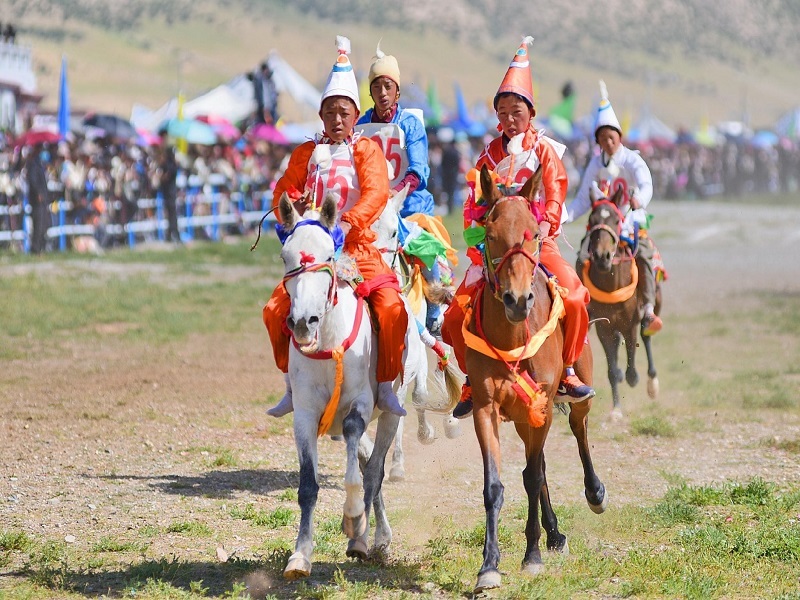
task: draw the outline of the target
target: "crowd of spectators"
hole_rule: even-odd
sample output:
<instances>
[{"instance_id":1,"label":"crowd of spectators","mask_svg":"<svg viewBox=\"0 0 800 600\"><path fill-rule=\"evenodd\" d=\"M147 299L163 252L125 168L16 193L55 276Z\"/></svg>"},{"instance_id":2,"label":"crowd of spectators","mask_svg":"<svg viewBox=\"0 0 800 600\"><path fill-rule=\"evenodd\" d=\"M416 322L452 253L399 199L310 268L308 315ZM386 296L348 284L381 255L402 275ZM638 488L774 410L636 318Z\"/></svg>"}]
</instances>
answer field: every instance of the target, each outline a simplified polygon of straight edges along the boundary
<instances>
[{"instance_id":1,"label":"crowd of spectators","mask_svg":"<svg viewBox=\"0 0 800 600\"><path fill-rule=\"evenodd\" d=\"M259 141L205 146L189 145L187 153L175 156L176 170L168 164L173 149L165 144L148 146L105 139L64 141L55 144L16 148L10 135L0 151L0 232L22 229L22 201L29 196L25 171L25 156L36 151L46 172L52 225L59 225L57 200L65 200L67 225L93 225L101 248L127 243L124 235L106 226L155 218L155 202L141 202L163 196L165 172L174 182L177 215L186 215L186 201L192 202L191 215L209 214L211 208L201 200L212 192L220 199L220 214L236 211L267 211L271 200L271 188L285 167L292 147ZM795 192L800 184L800 146L783 139L775 146L755 146L732 139L723 144L711 147L694 144L645 145L638 148L649 165L654 181L654 197L660 199L700 199L717 196ZM437 213L442 214L458 210L465 197L464 174L474 163L485 141L442 130L429 132L431 177L428 185L437 201ZM587 139L569 143L563 159L568 172L571 197L580 182L581 172L596 144ZM243 233L253 225L243 222L227 229L231 233ZM167 238L179 242L171 227ZM13 242L0 239L0 249ZM45 248L54 248L53 240Z\"/></svg>"}]
</instances>

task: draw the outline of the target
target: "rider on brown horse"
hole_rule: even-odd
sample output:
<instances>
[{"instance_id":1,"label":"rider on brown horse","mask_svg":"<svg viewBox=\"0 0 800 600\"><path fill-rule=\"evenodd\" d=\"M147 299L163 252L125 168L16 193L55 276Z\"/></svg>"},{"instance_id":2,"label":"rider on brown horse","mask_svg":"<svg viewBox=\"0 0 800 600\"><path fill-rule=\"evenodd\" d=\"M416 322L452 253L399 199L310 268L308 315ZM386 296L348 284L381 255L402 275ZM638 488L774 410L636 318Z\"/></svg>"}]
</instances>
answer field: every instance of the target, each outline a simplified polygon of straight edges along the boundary
<instances>
[{"instance_id":1,"label":"rider on brown horse","mask_svg":"<svg viewBox=\"0 0 800 600\"><path fill-rule=\"evenodd\" d=\"M574 400L584 400L595 395L594 389L580 380L573 368L585 344L588 327L587 305L589 301L589 294L570 264L562 258L556 240L561 228L562 209L568 185L566 171L560 158L564 147L535 129L532 120L536 113L534 103L527 47L534 39L527 37L519 47L495 96L494 105L503 134L488 144L475 165L478 170L485 164L507 182L506 188L520 186L541 166L543 191L534 208L541 214L539 226L543 241L541 249L541 264L569 291L564 303L566 310L563 355L565 370L558 394ZM469 270L445 316L443 330L444 341L453 345L459 363L463 368L464 346L461 330L464 313L457 297L470 294L469 288L473 278ZM465 239L473 232L482 230L481 218L486 209L480 205L481 198L469 198L464 207ZM472 410L471 390L467 382L460 402L452 413L458 418L465 418ZM471 247L467 254L473 261L473 272L482 262L481 254ZM476 246L481 240L468 240L469 246Z\"/></svg>"},{"instance_id":2,"label":"rider on brown horse","mask_svg":"<svg viewBox=\"0 0 800 600\"><path fill-rule=\"evenodd\" d=\"M639 246L635 256L639 273L638 290L644 300L645 309L642 324L644 335L653 335L662 328L662 320L653 312L656 301L656 284L653 260L655 249L651 238L640 233L647 229L648 217L646 209L653 195L652 177L649 168L639 153L631 150L621 143L622 132L620 124L608 98L605 82L600 81L601 99L597 114L595 134L596 141L601 149L601 153L593 157L586 170L578 192L567 208L569 223L588 211L592 205L591 191L594 185L600 188L600 197L610 197L621 180L631 193L623 209L627 209L622 227L622 237L631 240L631 246ZM577 260L577 273L583 272L583 265L589 258L589 233L582 240Z\"/></svg>"}]
</instances>

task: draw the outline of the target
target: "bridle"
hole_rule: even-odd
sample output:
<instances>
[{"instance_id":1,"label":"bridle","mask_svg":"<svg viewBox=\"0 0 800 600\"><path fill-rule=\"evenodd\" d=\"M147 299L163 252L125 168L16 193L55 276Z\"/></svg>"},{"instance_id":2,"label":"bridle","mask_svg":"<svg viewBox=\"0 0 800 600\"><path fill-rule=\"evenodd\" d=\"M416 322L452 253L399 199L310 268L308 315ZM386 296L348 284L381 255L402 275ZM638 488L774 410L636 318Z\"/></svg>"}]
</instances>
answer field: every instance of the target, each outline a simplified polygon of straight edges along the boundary
<instances>
[{"instance_id":1,"label":"bridle","mask_svg":"<svg viewBox=\"0 0 800 600\"><path fill-rule=\"evenodd\" d=\"M488 244L484 244L484 260L486 267L486 279L495 298L500 300L499 293L500 284L499 279L499 274L501 270L512 256L520 254L529 260L534 268L534 272L539 263L540 247L540 240L538 240L538 233L535 237L529 230L526 230L522 241L516 243L505 252L502 257L496 258L491 257L489 251ZM490 215L499 204L508 201L520 201L530 204L529 200L520 196L509 196L498 199L487 212L484 221L488 222ZM524 242L537 239L536 249L532 252L528 250L524 247Z\"/></svg>"},{"instance_id":2,"label":"bridle","mask_svg":"<svg viewBox=\"0 0 800 600\"><path fill-rule=\"evenodd\" d=\"M314 262L314 255L304 255L301 251L301 265L295 269L287 272L282 279L284 286L288 281L305 273L323 271L327 271L331 277L331 281L328 289L326 306L323 314L327 314L332 309L336 302L336 293L338 280L335 265L334 259L324 262ZM331 235L329 230L323 225L317 221L313 220L303 220L296 224L286 236L286 240L300 227L310 225L316 225Z\"/></svg>"}]
</instances>

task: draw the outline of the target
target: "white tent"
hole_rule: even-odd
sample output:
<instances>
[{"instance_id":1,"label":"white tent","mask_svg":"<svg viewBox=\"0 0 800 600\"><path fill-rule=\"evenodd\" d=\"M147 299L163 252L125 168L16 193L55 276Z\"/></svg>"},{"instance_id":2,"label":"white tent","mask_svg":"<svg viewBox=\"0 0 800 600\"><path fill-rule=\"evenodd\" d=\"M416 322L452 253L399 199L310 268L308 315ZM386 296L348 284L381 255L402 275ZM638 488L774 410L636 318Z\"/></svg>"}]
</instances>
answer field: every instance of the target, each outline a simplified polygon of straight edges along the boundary
<instances>
[{"instance_id":1,"label":"white tent","mask_svg":"<svg viewBox=\"0 0 800 600\"><path fill-rule=\"evenodd\" d=\"M184 104L184 116L191 118L203 115L213 115L222 117L234 123L241 121L254 112L256 107L252 83L243 75L238 75L229 81ZM293 116L303 121L314 121L318 113L321 99L321 92L307 81L273 50L266 61L272 70L276 88L279 94L290 97L298 109ZM172 98L159 109L152 111L140 105L134 105L130 119L136 128L155 131L162 122L177 116L177 98ZM281 100L281 108L286 107L285 103Z\"/></svg>"}]
</instances>

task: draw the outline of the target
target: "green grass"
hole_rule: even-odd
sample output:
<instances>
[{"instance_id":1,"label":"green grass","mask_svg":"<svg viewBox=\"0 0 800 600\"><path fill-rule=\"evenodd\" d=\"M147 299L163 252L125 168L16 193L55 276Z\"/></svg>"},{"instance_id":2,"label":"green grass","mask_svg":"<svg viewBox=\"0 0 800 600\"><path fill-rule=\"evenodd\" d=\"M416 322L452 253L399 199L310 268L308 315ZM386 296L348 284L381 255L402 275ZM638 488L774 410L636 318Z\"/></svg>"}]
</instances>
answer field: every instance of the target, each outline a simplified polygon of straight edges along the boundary
<instances>
[{"instance_id":1,"label":"green grass","mask_svg":"<svg viewBox=\"0 0 800 600\"><path fill-rule=\"evenodd\" d=\"M636 418L631 421L631 430L634 434L646 436L671 438L676 436L676 430L669 422L662 418L657 416L643 416L645 417Z\"/></svg>"},{"instance_id":2,"label":"green grass","mask_svg":"<svg viewBox=\"0 0 800 600\"><path fill-rule=\"evenodd\" d=\"M144 552L148 547L147 543L124 541L119 540L111 536L104 536L91 546L91 551L96 553L115 552Z\"/></svg>"},{"instance_id":3,"label":"green grass","mask_svg":"<svg viewBox=\"0 0 800 600\"><path fill-rule=\"evenodd\" d=\"M265 527L269 529L275 529L286 526L294 522L295 518L294 511L285 507L279 507L272 511L263 511L256 509L253 504L248 504L243 508L235 506L230 509L230 516L235 519L239 519L248 521L257 526Z\"/></svg>"},{"instance_id":4,"label":"green grass","mask_svg":"<svg viewBox=\"0 0 800 600\"><path fill-rule=\"evenodd\" d=\"M204 523L197 521L178 521L170 524L166 529L166 533L174 533L185 534L194 537L210 537L213 533L212 529Z\"/></svg>"}]
</instances>

